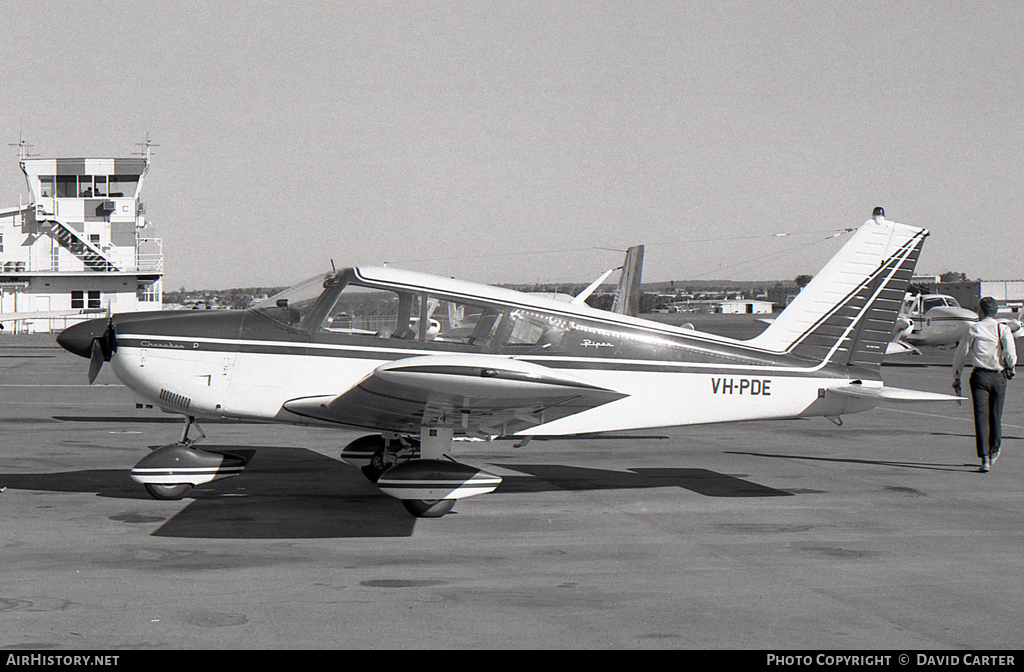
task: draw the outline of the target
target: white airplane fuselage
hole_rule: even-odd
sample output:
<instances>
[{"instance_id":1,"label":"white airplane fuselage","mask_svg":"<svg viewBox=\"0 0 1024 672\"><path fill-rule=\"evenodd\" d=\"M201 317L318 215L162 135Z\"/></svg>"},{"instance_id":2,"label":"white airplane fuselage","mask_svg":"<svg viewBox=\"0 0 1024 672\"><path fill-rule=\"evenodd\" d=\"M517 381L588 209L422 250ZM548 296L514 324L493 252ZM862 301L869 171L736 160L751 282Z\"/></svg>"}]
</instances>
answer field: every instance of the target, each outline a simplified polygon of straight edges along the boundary
<instances>
[{"instance_id":1,"label":"white airplane fuselage","mask_svg":"<svg viewBox=\"0 0 1024 672\"><path fill-rule=\"evenodd\" d=\"M116 376L139 396L169 411L201 417L260 420L308 424L338 424L295 415L284 408L288 401L303 397L336 395L357 385L382 365L402 358L438 355L427 343L412 348L370 347L338 344L216 338L183 335L131 333L130 321L118 325L118 346L110 361ZM710 363L539 354L514 357L558 370L562 367L589 384L623 393L624 397L599 407L516 432L523 435L561 435L717 422L820 415L836 416L870 408L874 403L821 399L821 390L859 380L866 386L882 384L870 370L840 372L812 363L791 362L774 366L754 365L726 366ZM698 343L706 350L717 344L741 351L745 346L740 342L649 322L646 329L667 337ZM184 330L193 332L203 314L170 314L171 322L180 316ZM161 319L165 332L169 320ZM459 356L447 349L442 354Z\"/></svg>"}]
</instances>

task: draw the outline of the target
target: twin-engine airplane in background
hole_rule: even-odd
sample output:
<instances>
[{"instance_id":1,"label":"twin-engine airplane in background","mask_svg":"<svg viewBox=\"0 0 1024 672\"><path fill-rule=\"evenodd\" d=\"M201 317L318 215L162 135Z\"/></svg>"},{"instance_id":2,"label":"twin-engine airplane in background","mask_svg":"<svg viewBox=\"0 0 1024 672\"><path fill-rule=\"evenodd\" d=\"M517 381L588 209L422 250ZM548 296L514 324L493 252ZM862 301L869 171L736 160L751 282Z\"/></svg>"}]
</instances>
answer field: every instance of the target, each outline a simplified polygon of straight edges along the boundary
<instances>
[{"instance_id":1,"label":"twin-engine airplane in background","mask_svg":"<svg viewBox=\"0 0 1024 672\"><path fill-rule=\"evenodd\" d=\"M955 348L968 331L970 324L978 321L978 315L971 310L962 307L954 297L942 294L931 294L915 293L913 286L905 298L903 308L898 318L894 340L888 345L887 354L920 353L918 348L929 346L944 348ZM1014 317L997 317L999 322L1007 325L1015 338L1024 337L1024 308Z\"/></svg>"},{"instance_id":2,"label":"twin-engine airplane in background","mask_svg":"<svg viewBox=\"0 0 1024 672\"><path fill-rule=\"evenodd\" d=\"M955 400L954 396L885 387L880 376L881 363L927 231L884 220L868 221L765 331L747 342L657 323L622 312L600 311L579 302L562 302L499 288L389 268L358 267L322 273L246 311L123 313L73 326L58 336L60 346L90 360L90 382L107 360L123 383L154 405L187 418L181 440L151 452L132 469L132 477L159 499L186 497L193 486L242 472L243 459L198 449L188 432L198 418L220 418L359 428L373 433L347 445L341 455L416 516L436 517L447 513L457 499L493 491L501 477L452 459L453 439L557 437L717 422L819 416L833 418L870 409L881 401Z\"/></svg>"}]
</instances>

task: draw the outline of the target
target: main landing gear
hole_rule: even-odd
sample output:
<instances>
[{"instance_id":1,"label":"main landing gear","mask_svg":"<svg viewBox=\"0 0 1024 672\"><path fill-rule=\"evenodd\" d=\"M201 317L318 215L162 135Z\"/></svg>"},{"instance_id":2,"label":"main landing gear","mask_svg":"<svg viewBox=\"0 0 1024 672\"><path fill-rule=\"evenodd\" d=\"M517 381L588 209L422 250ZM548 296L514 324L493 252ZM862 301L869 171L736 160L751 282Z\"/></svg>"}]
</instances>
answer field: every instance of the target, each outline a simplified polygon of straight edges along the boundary
<instances>
[{"instance_id":1,"label":"main landing gear","mask_svg":"<svg viewBox=\"0 0 1024 672\"><path fill-rule=\"evenodd\" d=\"M179 500L187 496L194 486L240 474L246 465L246 461L236 456L209 452L193 447L206 436L194 417L188 416L180 441L156 449L135 465L131 472L132 479L142 484L153 498L164 500ZM189 431L194 426L201 435L195 439L189 439Z\"/></svg>"},{"instance_id":2,"label":"main landing gear","mask_svg":"<svg viewBox=\"0 0 1024 672\"><path fill-rule=\"evenodd\" d=\"M153 498L160 500L179 500L185 498L192 490L194 486L189 483L183 483L171 485L167 485L154 483L144 483L144 487Z\"/></svg>"},{"instance_id":3,"label":"main landing gear","mask_svg":"<svg viewBox=\"0 0 1024 672\"><path fill-rule=\"evenodd\" d=\"M451 448L452 429L425 428L420 438L376 435L361 437L347 445L341 454L343 460L361 469L363 474L386 494L401 500L404 507L414 516L424 518L442 517L451 511L456 500L493 491L501 482L500 476L455 461L447 455Z\"/></svg>"}]
</instances>

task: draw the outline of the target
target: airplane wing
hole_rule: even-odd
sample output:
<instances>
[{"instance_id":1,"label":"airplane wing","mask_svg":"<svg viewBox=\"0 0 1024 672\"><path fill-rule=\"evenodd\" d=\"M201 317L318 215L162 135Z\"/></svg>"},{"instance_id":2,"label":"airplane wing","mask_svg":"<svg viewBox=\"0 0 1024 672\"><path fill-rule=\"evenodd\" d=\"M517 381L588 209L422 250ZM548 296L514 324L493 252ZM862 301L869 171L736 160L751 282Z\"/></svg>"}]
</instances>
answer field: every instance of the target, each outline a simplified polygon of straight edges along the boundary
<instances>
[{"instance_id":1,"label":"airplane wing","mask_svg":"<svg viewBox=\"0 0 1024 672\"><path fill-rule=\"evenodd\" d=\"M569 374L536 364L507 357L480 355L438 355L413 357L384 363L345 393L297 398L284 403L285 410L298 415L341 424L405 433L418 433L423 425L452 427L457 434L484 437L507 435L623 398L625 394L593 385Z\"/></svg>"}]
</instances>

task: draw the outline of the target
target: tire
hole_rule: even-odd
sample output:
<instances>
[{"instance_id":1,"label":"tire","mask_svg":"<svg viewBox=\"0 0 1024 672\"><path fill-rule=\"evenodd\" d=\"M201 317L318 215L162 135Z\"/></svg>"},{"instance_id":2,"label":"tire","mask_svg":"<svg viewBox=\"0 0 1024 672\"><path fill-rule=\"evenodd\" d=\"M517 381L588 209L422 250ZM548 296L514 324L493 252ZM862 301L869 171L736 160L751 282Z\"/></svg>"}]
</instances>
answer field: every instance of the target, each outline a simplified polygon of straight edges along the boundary
<instances>
[{"instance_id":1,"label":"tire","mask_svg":"<svg viewBox=\"0 0 1024 672\"><path fill-rule=\"evenodd\" d=\"M187 483L171 485L155 484L148 484L144 484L147 491L153 498L160 500L180 500L187 496L191 491L193 486Z\"/></svg>"},{"instance_id":2,"label":"tire","mask_svg":"<svg viewBox=\"0 0 1024 672\"><path fill-rule=\"evenodd\" d=\"M408 512L419 518L438 518L443 516L450 512L454 505L456 500L452 499L444 499L440 500L400 500Z\"/></svg>"}]
</instances>

